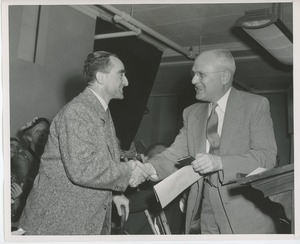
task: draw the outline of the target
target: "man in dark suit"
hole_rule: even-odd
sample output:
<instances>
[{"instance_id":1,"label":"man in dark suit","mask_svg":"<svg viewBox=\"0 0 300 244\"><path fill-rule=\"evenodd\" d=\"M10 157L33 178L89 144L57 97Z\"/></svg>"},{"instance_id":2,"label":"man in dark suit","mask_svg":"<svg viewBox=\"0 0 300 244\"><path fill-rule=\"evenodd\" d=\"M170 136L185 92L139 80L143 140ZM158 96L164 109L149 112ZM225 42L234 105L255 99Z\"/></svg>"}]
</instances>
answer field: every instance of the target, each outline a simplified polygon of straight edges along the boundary
<instances>
[{"instance_id":1,"label":"man in dark suit","mask_svg":"<svg viewBox=\"0 0 300 244\"><path fill-rule=\"evenodd\" d=\"M233 78L236 69L234 59L228 50L209 50L201 53L194 62L192 70L193 74L192 83L195 87L196 97L199 102L185 109L183 113L183 127L172 145L161 154L151 159L145 167L152 180L163 179L177 170L176 163L181 157L191 156L196 158L191 164L195 172L199 173L203 177L191 186L187 202L185 232L193 234L199 233L206 234L242 234L275 233L275 226L273 220L264 209L264 200L260 195L246 187L240 187L234 183L237 173L247 174L259 167L270 169L275 166L277 150L268 100L264 97L237 90L232 86Z\"/></svg>"},{"instance_id":2,"label":"man in dark suit","mask_svg":"<svg viewBox=\"0 0 300 244\"><path fill-rule=\"evenodd\" d=\"M125 73L125 68L120 59L114 54L102 51L98 51L88 55L85 63L83 72L88 84L86 89L63 108L54 118L50 128L50 133L41 162L40 169L20 220L20 227L25 230L27 235L92 235L109 234L111 227L111 216L112 200L116 205L119 213L121 214L121 206L124 206L128 217L129 207L128 199L121 195L113 196L113 192L124 192L130 182L140 183L143 179L136 177L140 169L133 160L127 163L120 162L120 155L113 122L109 112L108 105L111 99L123 99L123 88L129 85Z\"/></svg>"}]
</instances>

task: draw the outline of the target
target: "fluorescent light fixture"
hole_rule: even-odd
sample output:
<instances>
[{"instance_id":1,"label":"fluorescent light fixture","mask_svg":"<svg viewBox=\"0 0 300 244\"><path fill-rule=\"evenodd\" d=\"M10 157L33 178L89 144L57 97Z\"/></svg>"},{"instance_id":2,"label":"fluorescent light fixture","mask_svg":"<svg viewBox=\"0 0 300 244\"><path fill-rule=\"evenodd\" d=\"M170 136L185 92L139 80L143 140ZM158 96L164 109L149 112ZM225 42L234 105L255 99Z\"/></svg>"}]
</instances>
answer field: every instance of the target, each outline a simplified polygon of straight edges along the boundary
<instances>
[{"instance_id":1,"label":"fluorescent light fixture","mask_svg":"<svg viewBox=\"0 0 300 244\"><path fill-rule=\"evenodd\" d=\"M293 65L293 37L291 32L275 14L271 13L269 9L262 9L256 10L246 11L244 16L237 20L237 26L241 27L245 31L263 47L273 56L279 61L284 64L289 65Z\"/></svg>"}]
</instances>

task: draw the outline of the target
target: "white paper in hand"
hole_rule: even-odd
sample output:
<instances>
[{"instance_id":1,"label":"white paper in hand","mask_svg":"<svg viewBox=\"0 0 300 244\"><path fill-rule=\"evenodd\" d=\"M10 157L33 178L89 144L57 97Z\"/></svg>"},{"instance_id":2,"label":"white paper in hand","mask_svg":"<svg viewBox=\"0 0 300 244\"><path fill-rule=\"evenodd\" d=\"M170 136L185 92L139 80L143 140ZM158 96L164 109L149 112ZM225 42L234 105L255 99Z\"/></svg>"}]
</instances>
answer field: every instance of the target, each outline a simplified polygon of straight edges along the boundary
<instances>
[{"instance_id":1,"label":"white paper in hand","mask_svg":"<svg viewBox=\"0 0 300 244\"><path fill-rule=\"evenodd\" d=\"M183 191L194 183L202 177L197 173L193 170L192 166L188 165L188 166L183 167L154 186L155 193L163 209L166 206Z\"/></svg>"},{"instance_id":2,"label":"white paper in hand","mask_svg":"<svg viewBox=\"0 0 300 244\"><path fill-rule=\"evenodd\" d=\"M259 167L257 168L246 176L246 177L261 173L267 170L266 168Z\"/></svg>"}]
</instances>

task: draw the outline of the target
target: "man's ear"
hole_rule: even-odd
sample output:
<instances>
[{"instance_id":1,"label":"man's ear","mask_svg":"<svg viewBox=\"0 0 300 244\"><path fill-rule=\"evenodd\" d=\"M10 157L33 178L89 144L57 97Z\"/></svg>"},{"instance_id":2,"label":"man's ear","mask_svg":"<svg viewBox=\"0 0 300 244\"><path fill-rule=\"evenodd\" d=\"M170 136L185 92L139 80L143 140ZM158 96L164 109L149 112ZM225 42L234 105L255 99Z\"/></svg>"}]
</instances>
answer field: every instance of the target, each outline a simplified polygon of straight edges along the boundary
<instances>
[{"instance_id":1,"label":"man's ear","mask_svg":"<svg viewBox=\"0 0 300 244\"><path fill-rule=\"evenodd\" d=\"M98 72L100 71L96 72L96 79L97 83L101 84L102 85L103 85L105 80L104 78L105 74L102 72Z\"/></svg>"},{"instance_id":2,"label":"man's ear","mask_svg":"<svg viewBox=\"0 0 300 244\"><path fill-rule=\"evenodd\" d=\"M230 81L231 77L231 73L227 71L223 71L225 72L222 72L221 76L222 82L223 85L227 85Z\"/></svg>"}]
</instances>

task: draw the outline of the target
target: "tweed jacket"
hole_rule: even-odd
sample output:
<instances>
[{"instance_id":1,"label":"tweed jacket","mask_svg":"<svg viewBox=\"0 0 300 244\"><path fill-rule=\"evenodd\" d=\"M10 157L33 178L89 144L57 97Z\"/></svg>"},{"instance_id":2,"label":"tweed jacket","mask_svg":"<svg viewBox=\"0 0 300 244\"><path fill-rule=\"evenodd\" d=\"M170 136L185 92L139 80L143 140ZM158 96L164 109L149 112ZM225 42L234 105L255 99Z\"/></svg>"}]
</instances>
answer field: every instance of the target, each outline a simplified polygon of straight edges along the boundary
<instances>
[{"instance_id":1,"label":"tweed jacket","mask_svg":"<svg viewBox=\"0 0 300 244\"><path fill-rule=\"evenodd\" d=\"M237 90L232 87L228 100L222 129L219 154L223 165L223 170L218 172L219 184L218 188L221 199L223 203L225 213L228 217L233 233L259 233L272 232L274 229L274 224L270 217L261 211L253 200L253 196L249 196L250 192L246 189L235 184L237 173L247 174L259 167L264 167L269 169L275 166L275 162L277 150L268 100L264 97ZM167 150L149 161L155 168L160 178L163 179L178 169L175 165L178 159L187 156L191 156L195 157L197 153L206 153L206 126L208 114L208 103L198 102L185 109L183 113L183 127L173 143ZM185 231L188 233L195 227L200 227L200 217L199 210L202 193L203 180L201 179L190 187L190 191L187 203Z\"/></svg>"},{"instance_id":2,"label":"tweed jacket","mask_svg":"<svg viewBox=\"0 0 300 244\"><path fill-rule=\"evenodd\" d=\"M120 162L120 158L116 136L111 116L106 112L93 92L86 88L82 93L77 96L60 111L51 124L49 138L41 159L40 169L20 220L20 227L24 229L28 235L85 235L110 234L112 195L113 191L123 192L127 188L131 174L131 168L125 163Z\"/></svg>"}]
</instances>

